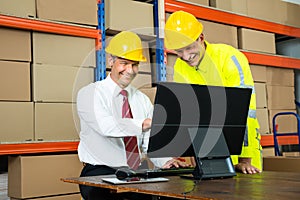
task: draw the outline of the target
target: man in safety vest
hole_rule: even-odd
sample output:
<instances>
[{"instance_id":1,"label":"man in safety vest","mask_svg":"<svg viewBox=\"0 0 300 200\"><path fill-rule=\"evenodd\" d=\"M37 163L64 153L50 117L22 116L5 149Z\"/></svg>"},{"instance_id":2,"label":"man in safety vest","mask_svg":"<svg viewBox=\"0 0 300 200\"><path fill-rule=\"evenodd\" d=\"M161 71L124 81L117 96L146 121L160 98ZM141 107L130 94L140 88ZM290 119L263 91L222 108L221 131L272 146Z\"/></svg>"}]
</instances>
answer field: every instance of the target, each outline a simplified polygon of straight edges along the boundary
<instances>
[{"instance_id":1,"label":"man in safety vest","mask_svg":"<svg viewBox=\"0 0 300 200\"><path fill-rule=\"evenodd\" d=\"M208 85L235 87L252 88L252 93L247 121L247 125L244 142L241 155L237 156L231 156L234 165L237 171L250 174L261 172L262 168L262 160L260 140L260 135L257 130L260 127L256 117L256 97L253 80L248 61L244 54L233 47L225 44L210 44L205 40L203 32L203 26L192 14L182 11L176 11L169 16L165 26L165 47L176 52L178 57L174 66L174 74L173 78L174 82Z\"/></svg>"}]
</instances>

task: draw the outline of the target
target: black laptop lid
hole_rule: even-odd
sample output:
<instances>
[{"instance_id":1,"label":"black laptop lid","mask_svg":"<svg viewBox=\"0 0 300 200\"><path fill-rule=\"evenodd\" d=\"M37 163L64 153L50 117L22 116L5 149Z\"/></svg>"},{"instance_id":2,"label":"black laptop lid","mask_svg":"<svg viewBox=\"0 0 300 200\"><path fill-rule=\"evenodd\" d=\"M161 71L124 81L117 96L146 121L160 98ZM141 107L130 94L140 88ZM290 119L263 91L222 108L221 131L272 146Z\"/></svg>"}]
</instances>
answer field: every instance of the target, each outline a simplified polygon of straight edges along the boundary
<instances>
[{"instance_id":1,"label":"black laptop lid","mask_svg":"<svg viewBox=\"0 0 300 200\"><path fill-rule=\"evenodd\" d=\"M252 89L246 88L238 88L228 87L210 86L191 84L165 82L157 85L157 91L155 101L148 151L148 155L151 157L188 156L192 156L192 143L189 132L189 128L201 128L201 133L204 134L211 132L211 128L223 133L227 143L230 154L235 155L240 154L245 131L251 94Z\"/></svg>"}]
</instances>

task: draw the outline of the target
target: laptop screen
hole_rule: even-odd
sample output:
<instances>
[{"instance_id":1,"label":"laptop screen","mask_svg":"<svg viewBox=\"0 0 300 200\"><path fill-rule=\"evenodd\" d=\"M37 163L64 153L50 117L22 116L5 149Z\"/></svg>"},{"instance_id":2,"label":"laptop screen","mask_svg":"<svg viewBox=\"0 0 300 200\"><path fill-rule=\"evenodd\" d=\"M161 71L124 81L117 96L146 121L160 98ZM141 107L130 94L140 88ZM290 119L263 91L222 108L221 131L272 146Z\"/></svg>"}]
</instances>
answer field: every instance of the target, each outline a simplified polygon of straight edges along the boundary
<instances>
[{"instance_id":1,"label":"laptop screen","mask_svg":"<svg viewBox=\"0 0 300 200\"><path fill-rule=\"evenodd\" d=\"M171 157L194 156L193 141L196 137L199 144L198 150L202 147L209 148L204 151L208 153L201 156L213 156L220 141L220 136L224 136L230 155L240 155L245 133L250 99L252 90L248 88L240 88L213 86L167 82L158 83L157 87L152 124L148 149L148 157ZM202 136L197 136L197 134L202 134Z\"/></svg>"}]
</instances>

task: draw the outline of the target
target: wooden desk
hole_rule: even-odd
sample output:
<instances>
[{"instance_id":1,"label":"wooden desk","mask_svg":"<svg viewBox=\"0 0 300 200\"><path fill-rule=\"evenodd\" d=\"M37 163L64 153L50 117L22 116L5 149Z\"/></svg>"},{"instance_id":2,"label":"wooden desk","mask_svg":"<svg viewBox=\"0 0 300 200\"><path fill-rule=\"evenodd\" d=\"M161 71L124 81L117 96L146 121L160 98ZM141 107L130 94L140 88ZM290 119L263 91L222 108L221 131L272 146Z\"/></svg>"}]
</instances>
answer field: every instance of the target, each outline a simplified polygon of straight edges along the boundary
<instances>
[{"instance_id":1,"label":"wooden desk","mask_svg":"<svg viewBox=\"0 0 300 200\"><path fill-rule=\"evenodd\" d=\"M298 200L300 196L300 173L276 172L265 171L260 174L248 175L238 173L238 175L232 178L209 180L203 180L197 183L192 180L183 179L175 176L169 177L170 181L166 182L138 184L113 185L102 182L100 178L108 176L97 176L70 178L61 179L65 182L80 184L104 188L106 188L114 192L129 192L142 193L157 196L163 196L181 199L200 199L204 200L211 199L234 199L259 200L264 199L278 200L293 199Z\"/></svg>"}]
</instances>

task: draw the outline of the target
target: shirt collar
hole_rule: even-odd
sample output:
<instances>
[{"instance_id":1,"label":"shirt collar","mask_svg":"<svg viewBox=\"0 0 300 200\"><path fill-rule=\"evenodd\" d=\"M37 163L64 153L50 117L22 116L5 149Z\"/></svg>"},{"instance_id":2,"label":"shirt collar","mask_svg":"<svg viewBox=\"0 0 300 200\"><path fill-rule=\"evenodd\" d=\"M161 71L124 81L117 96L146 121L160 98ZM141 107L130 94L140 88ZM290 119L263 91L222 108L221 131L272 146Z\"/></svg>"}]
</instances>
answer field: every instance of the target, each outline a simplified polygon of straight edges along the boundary
<instances>
[{"instance_id":1,"label":"shirt collar","mask_svg":"<svg viewBox=\"0 0 300 200\"><path fill-rule=\"evenodd\" d=\"M110 76L110 72L105 79L105 80L110 91L113 91L113 96L116 97L120 95L121 90L122 90L124 89L120 88L118 84L113 81ZM128 93L128 98L130 98L132 94L136 91L136 88L132 87L134 86L128 85L124 90L126 90Z\"/></svg>"},{"instance_id":2,"label":"shirt collar","mask_svg":"<svg viewBox=\"0 0 300 200\"><path fill-rule=\"evenodd\" d=\"M207 63L211 62L210 61L210 55L211 49L210 44L206 41L204 41L204 42L206 46L205 52L203 58L197 67L197 70L204 72L207 72Z\"/></svg>"}]
</instances>

